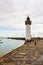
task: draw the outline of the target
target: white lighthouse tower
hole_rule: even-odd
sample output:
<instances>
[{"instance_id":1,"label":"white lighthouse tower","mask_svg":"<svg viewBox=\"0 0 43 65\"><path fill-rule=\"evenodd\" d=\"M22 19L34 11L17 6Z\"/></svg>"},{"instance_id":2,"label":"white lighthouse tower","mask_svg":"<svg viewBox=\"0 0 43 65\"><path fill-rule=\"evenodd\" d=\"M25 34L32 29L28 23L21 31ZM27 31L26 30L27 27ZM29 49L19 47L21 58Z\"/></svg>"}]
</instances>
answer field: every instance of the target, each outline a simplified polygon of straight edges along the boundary
<instances>
[{"instance_id":1,"label":"white lighthouse tower","mask_svg":"<svg viewBox=\"0 0 43 65\"><path fill-rule=\"evenodd\" d=\"M26 41L30 41L31 39L31 21L28 15L26 22L25 20L26 30Z\"/></svg>"}]
</instances>

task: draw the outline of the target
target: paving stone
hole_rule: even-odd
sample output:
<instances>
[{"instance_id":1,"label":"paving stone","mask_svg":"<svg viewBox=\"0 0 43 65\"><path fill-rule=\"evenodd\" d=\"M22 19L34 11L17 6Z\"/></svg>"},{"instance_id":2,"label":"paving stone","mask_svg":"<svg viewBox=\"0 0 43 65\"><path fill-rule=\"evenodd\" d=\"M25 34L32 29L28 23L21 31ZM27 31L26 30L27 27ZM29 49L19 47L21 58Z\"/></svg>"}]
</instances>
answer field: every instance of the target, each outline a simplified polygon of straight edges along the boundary
<instances>
[{"instance_id":1,"label":"paving stone","mask_svg":"<svg viewBox=\"0 0 43 65\"><path fill-rule=\"evenodd\" d=\"M35 39L34 41L28 42L27 41L25 45L24 43L24 45L20 47L15 50L14 50L6 55L0 59L0 65L43 65L43 41L39 40L36 45L35 47L34 42L35 41L36 41Z\"/></svg>"}]
</instances>

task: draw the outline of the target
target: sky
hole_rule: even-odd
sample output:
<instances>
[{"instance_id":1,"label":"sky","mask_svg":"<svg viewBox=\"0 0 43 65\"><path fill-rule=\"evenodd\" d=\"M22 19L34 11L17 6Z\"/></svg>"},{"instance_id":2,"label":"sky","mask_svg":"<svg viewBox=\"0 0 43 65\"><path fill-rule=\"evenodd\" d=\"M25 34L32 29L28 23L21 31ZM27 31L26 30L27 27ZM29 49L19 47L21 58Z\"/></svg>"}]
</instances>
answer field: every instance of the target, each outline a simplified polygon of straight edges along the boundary
<instances>
[{"instance_id":1,"label":"sky","mask_svg":"<svg viewBox=\"0 0 43 65\"><path fill-rule=\"evenodd\" d=\"M38 34L40 35L41 34L43 33L43 0L0 0L0 32L1 33L0 36L2 35L3 36L3 34L4 34L4 37L6 33L9 33L10 34L11 33L11 34L14 34L14 32L12 33L11 32L8 32L10 30L11 31L11 30L13 31L16 30L16 31L18 30L21 31L22 29L23 33L24 33L25 30L25 21L27 16L30 16L30 18L32 22L32 25L31 25L31 33L32 35L38 35ZM8 31L5 33L4 31ZM34 32L34 34L33 33ZM24 35L26 35L24 34ZM2 31L3 31L3 32ZM3 32L4 32L4 33ZM19 33L19 32L18 32ZM22 32L21 32L22 33Z\"/></svg>"}]
</instances>

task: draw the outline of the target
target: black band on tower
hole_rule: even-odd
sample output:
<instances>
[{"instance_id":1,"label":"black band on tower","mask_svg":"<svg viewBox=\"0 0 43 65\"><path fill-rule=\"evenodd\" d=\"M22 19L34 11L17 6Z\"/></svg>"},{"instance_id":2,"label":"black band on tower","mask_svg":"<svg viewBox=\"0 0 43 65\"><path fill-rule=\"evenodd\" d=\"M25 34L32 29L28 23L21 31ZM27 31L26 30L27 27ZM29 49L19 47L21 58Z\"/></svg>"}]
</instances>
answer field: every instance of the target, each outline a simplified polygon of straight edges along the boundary
<instances>
[{"instance_id":1,"label":"black band on tower","mask_svg":"<svg viewBox=\"0 0 43 65\"><path fill-rule=\"evenodd\" d=\"M25 20L25 25L29 25L27 24L31 25L31 21L28 15L26 22Z\"/></svg>"}]
</instances>

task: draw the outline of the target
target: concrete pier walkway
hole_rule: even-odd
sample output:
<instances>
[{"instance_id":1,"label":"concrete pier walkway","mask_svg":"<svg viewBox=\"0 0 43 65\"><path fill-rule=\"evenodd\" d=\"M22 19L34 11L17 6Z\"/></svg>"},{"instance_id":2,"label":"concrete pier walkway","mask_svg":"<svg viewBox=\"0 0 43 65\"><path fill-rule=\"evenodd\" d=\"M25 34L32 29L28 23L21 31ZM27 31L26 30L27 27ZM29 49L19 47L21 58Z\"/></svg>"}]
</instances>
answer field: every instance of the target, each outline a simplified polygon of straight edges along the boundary
<instances>
[{"instance_id":1,"label":"concrete pier walkway","mask_svg":"<svg viewBox=\"0 0 43 65\"><path fill-rule=\"evenodd\" d=\"M16 49L4 56L0 58L0 65L43 65L43 40L39 39L41 40L37 39L39 40L35 39L34 40L29 42L25 42L24 45Z\"/></svg>"}]
</instances>

